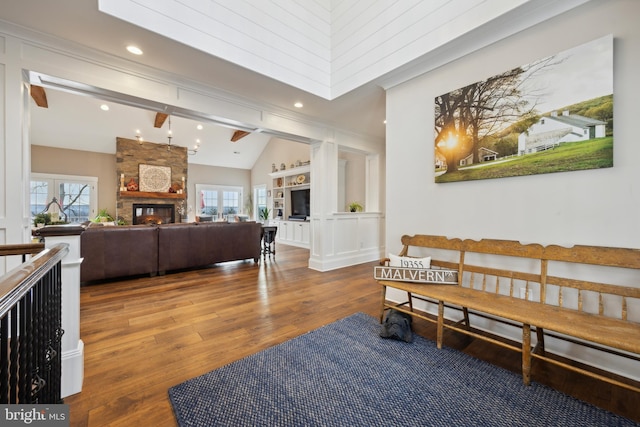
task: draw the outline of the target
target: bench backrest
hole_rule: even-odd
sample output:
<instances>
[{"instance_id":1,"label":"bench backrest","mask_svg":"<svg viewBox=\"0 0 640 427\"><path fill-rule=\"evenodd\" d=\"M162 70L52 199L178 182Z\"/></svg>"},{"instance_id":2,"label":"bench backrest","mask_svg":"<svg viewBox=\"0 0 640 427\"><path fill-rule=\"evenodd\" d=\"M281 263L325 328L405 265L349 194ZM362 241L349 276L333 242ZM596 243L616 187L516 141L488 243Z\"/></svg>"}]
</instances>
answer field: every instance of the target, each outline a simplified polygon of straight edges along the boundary
<instances>
[{"instance_id":1,"label":"bench backrest","mask_svg":"<svg viewBox=\"0 0 640 427\"><path fill-rule=\"evenodd\" d=\"M409 236L405 235L402 239L403 248L399 256L432 256L431 266L435 268L458 269L459 286L532 300L537 302L640 323L640 249L587 246L564 247L555 245L525 244L515 241L490 239L472 240L450 239L444 236L422 235Z\"/></svg>"}]
</instances>

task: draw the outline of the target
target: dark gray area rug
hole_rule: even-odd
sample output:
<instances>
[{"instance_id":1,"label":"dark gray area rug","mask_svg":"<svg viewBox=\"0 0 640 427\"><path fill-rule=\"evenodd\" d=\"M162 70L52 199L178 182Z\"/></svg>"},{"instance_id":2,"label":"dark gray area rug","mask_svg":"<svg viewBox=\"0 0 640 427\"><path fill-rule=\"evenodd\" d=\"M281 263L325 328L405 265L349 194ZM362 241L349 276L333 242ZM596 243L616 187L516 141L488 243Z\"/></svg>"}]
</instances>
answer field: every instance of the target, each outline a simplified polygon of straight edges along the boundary
<instances>
[{"instance_id":1,"label":"dark gray area rug","mask_svg":"<svg viewBox=\"0 0 640 427\"><path fill-rule=\"evenodd\" d=\"M373 317L358 313L173 387L168 392L178 423L181 427L199 426L448 426L637 426L633 422L536 383L528 387L523 385L520 376L446 347L438 350L433 342L418 336L410 343L379 338L380 324Z\"/></svg>"}]
</instances>

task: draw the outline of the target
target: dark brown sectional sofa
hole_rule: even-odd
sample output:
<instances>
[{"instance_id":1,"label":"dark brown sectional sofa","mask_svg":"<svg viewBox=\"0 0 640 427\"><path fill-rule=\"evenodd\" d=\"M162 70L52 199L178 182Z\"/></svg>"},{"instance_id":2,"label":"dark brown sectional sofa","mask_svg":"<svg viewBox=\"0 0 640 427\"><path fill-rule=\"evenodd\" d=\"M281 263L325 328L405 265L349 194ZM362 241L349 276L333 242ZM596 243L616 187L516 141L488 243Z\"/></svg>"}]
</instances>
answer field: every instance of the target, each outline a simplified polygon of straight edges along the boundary
<instances>
[{"instance_id":1,"label":"dark brown sectional sofa","mask_svg":"<svg viewBox=\"0 0 640 427\"><path fill-rule=\"evenodd\" d=\"M88 227L80 236L82 261L81 268L81 282L91 282L107 279L146 274L153 275L174 270L206 266L216 263L237 260L252 259L256 262L260 261L262 225L255 222L217 223L184 223L153 225L111 226Z\"/></svg>"}]
</instances>

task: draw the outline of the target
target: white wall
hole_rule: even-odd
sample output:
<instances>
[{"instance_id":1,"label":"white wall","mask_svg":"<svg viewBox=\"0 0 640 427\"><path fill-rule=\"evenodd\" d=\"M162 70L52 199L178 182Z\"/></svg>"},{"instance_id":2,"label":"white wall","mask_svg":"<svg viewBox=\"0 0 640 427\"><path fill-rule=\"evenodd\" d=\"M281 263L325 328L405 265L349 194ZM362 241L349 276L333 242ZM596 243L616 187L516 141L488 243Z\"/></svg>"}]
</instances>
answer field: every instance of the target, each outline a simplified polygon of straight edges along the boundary
<instances>
[{"instance_id":1,"label":"white wall","mask_svg":"<svg viewBox=\"0 0 640 427\"><path fill-rule=\"evenodd\" d=\"M640 2L628 1L593 2L546 23L406 83L390 89L387 94L387 246L394 251L400 248L399 238L403 234L426 233L468 238L503 238L542 243L602 245L640 247L640 195L638 191L640 146L637 142L637 102L640 92L636 77L640 64L640 27L636 24L640 11ZM480 80L503 71L590 41L609 33L614 34L614 168L500 179L439 184L434 183L433 117L435 96Z\"/></svg>"},{"instance_id":2,"label":"white wall","mask_svg":"<svg viewBox=\"0 0 640 427\"><path fill-rule=\"evenodd\" d=\"M464 238L494 238L563 245L579 244L630 247L640 247L640 168L637 163L640 151L636 129L640 88L636 78L640 65L640 27L637 22L640 11L640 2L633 0L614 0L605 2L590 2L569 12L388 90L387 95L387 207L386 240L388 251L396 253L401 249L400 238L403 234L433 234ZM585 43L608 34L614 35L614 168L442 184L434 184L434 128L434 97L507 70Z\"/></svg>"},{"instance_id":3,"label":"white wall","mask_svg":"<svg viewBox=\"0 0 640 427\"><path fill-rule=\"evenodd\" d=\"M338 152L338 157L346 161L345 178L345 203L342 205L338 204L337 209L340 212L349 212L348 205L352 202L357 202L366 208L366 156L361 153L357 153L343 150Z\"/></svg>"}]
</instances>

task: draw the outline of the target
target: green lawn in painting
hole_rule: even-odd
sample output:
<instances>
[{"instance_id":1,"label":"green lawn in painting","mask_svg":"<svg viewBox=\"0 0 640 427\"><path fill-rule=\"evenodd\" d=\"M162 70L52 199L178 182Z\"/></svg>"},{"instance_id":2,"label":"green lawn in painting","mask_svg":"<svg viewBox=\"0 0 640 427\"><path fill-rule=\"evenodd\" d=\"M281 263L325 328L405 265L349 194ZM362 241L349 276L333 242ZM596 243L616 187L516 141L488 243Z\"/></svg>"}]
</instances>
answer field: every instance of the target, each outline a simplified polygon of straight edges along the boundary
<instances>
[{"instance_id":1,"label":"green lawn in painting","mask_svg":"<svg viewBox=\"0 0 640 427\"><path fill-rule=\"evenodd\" d=\"M553 149L537 153L500 159L494 161L481 163L460 168L458 171L445 173L436 177L434 182L439 183L521 176L539 174L613 167L613 136L584 141L565 143Z\"/></svg>"}]
</instances>

